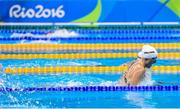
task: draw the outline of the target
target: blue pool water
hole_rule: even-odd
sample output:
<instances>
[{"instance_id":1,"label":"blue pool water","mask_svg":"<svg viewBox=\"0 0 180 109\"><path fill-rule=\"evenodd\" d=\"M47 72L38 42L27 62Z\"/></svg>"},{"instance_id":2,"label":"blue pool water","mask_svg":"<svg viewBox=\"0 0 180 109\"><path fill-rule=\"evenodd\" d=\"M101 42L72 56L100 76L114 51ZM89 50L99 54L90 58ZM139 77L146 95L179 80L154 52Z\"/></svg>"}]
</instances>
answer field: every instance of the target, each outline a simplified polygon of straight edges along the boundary
<instances>
[{"instance_id":1,"label":"blue pool water","mask_svg":"<svg viewBox=\"0 0 180 109\"><path fill-rule=\"evenodd\" d=\"M175 108L179 107L179 104L175 102L180 100L180 92L178 91L127 91L129 92L123 91L99 91L101 92L95 91L90 91L86 92L80 91L42 91L38 92L34 91L28 92L19 91L15 92L1 92L0 95L1 96L0 101L1 107L35 107L40 108L38 107L63 108L73 107L90 108L97 108L108 107L115 108L119 107L124 108L134 108L132 107L141 108L161 108L170 107ZM114 85L117 81L121 75L115 74L78 74L64 74L38 75L32 75L28 74L26 75L3 75L4 80L6 81L4 85L7 87L15 87L13 88L21 87L19 88L26 87L48 87L69 86L89 86L96 85L100 86L109 85ZM180 75L178 74L175 75L171 74L154 74L153 79L157 81L164 81L168 83L163 85L180 85L178 82L180 81Z\"/></svg>"},{"instance_id":2,"label":"blue pool water","mask_svg":"<svg viewBox=\"0 0 180 109\"><path fill-rule=\"evenodd\" d=\"M27 92L19 91L0 91L0 107L39 108L107 108L169 108L167 107L176 108L180 108L178 101L180 101L180 91L102 91L85 91L87 92L79 91L31 91ZM141 30L132 31L127 29L122 31L118 30L115 31L111 30L101 30L99 33L95 31L79 31L81 30L74 31L78 34L70 38L71 37L60 37L53 39L55 37L47 38L47 33L26 34L32 32L24 30L21 34L21 30L13 31L9 31L1 30L0 37L0 43L3 44L31 43L75 43L142 43L180 43L180 31L177 29L173 30L169 29L163 30ZM91 72L84 74L17 74L5 74L2 70L0 77L3 81L0 87L4 88L8 87L11 88L44 87L74 86L112 86L116 84L123 73L115 73L113 74L110 72L106 74L102 73L97 73ZM8 67L35 67L39 66L43 67L48 66L100 66L98 65L107 66L119 66L127 62L134 60L134 58L99 58L97 59L33 59L29 60L13 59L4 59L0 60L0 63L2 63L4 69ZM180 86L180 76L179 72L174 73L161 73L155 72L151 75L153 80L158 82L160 81L164 83L160 84L166 86L172 85L176 85ZM155 66L180 66L180 62L179 59L158 59ZM113 53L111 52L123 53L132 52L136 53L140 50L136 50L110 51L98 51L100 52L104 52ZM180 49L164 50L157 48L159 52L179 52ZM3 53L0 54L10 54L8 53Z\"/></svg>"}]
</instances>

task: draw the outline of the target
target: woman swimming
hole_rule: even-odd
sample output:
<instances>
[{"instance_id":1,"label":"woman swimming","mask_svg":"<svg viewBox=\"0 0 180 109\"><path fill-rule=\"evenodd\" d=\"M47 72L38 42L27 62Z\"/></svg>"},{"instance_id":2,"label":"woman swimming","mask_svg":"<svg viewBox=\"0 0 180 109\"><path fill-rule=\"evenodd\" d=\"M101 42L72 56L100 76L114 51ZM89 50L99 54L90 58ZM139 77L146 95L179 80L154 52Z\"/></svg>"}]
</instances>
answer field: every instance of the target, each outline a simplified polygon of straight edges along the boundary
<instances>
[{"instance_id":1,"label":"woman swimming","mask_svg":"<svg viewBox=\"0 0 180 109\"><path fill-rule=\"evenodd\" d=\"M128 69L124 74L120 80L119 83L119 85L131 86L140 85L145 85L152 84L151 76L151 72L150 69L153 64L156 63L157 56L158 54L155 48L149 45L144 45L142 49L138 54L138 57L140 57L136 60L127 64L128 68Z\"/></svg>"}]
</instances>

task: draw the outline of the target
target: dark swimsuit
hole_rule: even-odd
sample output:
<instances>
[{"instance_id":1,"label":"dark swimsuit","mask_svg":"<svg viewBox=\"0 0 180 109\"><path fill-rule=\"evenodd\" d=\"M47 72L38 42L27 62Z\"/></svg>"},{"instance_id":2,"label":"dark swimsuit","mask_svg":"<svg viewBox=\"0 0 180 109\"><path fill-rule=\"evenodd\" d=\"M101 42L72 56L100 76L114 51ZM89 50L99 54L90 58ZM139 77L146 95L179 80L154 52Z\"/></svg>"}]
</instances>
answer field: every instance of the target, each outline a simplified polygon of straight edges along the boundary
<instances>
[{"instance_id":1,"label":"dark swimsuit","mask_svg":"<svg viewBox=\"0 0 180 109\"><path fill-rule=\"evenodd\" d=\"M126 77L124 75L124 81L129 87L130 85L130 83L128 82Z\"/></svg>"}]
</instances>

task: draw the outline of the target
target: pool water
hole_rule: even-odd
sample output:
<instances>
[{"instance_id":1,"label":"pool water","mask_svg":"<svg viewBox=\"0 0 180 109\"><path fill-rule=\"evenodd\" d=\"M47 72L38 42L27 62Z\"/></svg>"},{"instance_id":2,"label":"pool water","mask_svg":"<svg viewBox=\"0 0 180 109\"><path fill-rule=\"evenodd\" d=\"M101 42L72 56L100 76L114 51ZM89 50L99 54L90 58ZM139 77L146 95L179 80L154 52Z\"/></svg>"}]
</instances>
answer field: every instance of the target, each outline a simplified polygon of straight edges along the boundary
<instances>
[{"instance_id":1,"label":"pool water","mask_svg":"<svg viewBox=\"0 0 180 109\"><path fill-rule=\"evenodd\" d=\"M179 101L179 92L169 92L165 91L167 92L50 92L22 93L24 92L18 93L7 93L1 94L2 98L1 99L1 107L26 107L31 107L44 108L42 107L51 108L143 108L166 108L170 107L175 108L179 108L179 104L174 102L175 101Z\"/></svg>"},{"instance_id":2,"label":"pool water","mask_svg":"<svg viewBox=\"0 0 180 109\"><path fill-rule=\"evenodd\" d=\"M25 91L0 91L0 107L5 108L11 107L22 108L91 108L170 108L180 108L179 100L180 102L180 91ZM37 30L36 29L37 33L30 33L34 30L14 30L8 31L1 29L0 36L0 43L3 44L35 43L58 43L65 44L76 43L80 44L85 43L85 44L94 43L180 43L180 31L177 27L176 29L137 29L133 31L131 29L119 30L117 28L115 32L113 29L97 30L83 30L79 29L75 30L70 30L72 36L57 36L57 34L53 34L47 35L48 32L44 30ZM3 88L17 88L40 87L82 86L114 86L122 75L122 72L112 73L102 73L90 72L82 74L55 73L49 74L5 74L2 70L0 77L3 82L0 87ZM0 63L2 63L4 69L8 67L36 67L59 66L119 66L127 62L134 60L136 58L97 58L93 59L1 59ZM157 82L164 82L160 85L169 86L175 85L180 87L180 76L179 71L175 73L163 73L153 72L152 79ZM179 59L172 59L158 59L155 66L180 66L180 62ZM125 49L121 51L114 50L116 51L98 51L104 53L111 53L118 52L123 53L132 52L136 53L140 50L127 50ZM157 48L159 52L179 52L180 49L159 49ZM1 54L21 54L18 52L1 52ZM52 32L56 33L55 29L53 31ZM61 54L61 51L57 52ZM83 52L81 51L77 51L81 53ZM55 37L57 39L52 39ZM85 52L89 52L87 51L82 51ZM47 38L47 36L51 38Z\"/></svg>"},{"instance_id":3,"label":"pool water","mask_svg":"<svg viewBox=\"0 0 180 109\"><path fill-rule=\"evenodd\" d=\"M0 101L1 107L34 107L59 108L73 108L77 107L82 108L98 108L102 107L107 108L107 107L114 108L138 108L142 107L151 108L166 108L170 107L175 108L179 107L179 104L175 102L180 100L180 91L84 91L86 92L80 91L41 91L35 92L37 91L33 91L27 92L21 91L7 92L1 92L0 95L1 96ZM94 86L92 85L101 86L110 86L115 84L121 75L115 74L58 74L54 74L48 75L50 74L44 75L46 74L32 75L28 74L26 75L4 75L2 76L5 81L4 86L13 88L32 87L48 87L71 86ZM180 75L178 74L175 75L171 74L153 74L153 80L160 81L165 81L164 85L180 85L179 80L180 82Z\"/></svg>"}]
</instances>

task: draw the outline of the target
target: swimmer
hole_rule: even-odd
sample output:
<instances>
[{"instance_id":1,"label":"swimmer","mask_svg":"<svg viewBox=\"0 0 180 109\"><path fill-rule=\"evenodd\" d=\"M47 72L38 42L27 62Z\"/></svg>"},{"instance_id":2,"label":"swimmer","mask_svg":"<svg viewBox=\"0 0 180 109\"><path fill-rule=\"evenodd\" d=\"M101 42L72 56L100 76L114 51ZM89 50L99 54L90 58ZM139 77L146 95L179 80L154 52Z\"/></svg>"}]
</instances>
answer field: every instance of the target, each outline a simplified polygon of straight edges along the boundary
<instances>
[{"instance_id":1,"label":"swimmer","mask_svg":"<svg viewBox=\"0 0 180 109\"><path fill-rule=\"evenodd\" d=\"M151 74L150 69L153 64L156 63L157 56L158 54L155 48L149 45L144 45L142 49L138 54L138 59L135 60L131 62L126 64L128 67L128 69L124 74L120 80L118 84L121 85L125 86L129 86L144 85L143 82L148 80L152 79L147 76L151 76Z\"/></svg>"}]
</instances>

